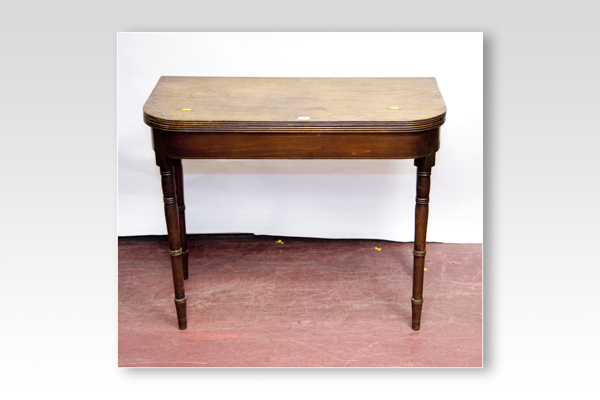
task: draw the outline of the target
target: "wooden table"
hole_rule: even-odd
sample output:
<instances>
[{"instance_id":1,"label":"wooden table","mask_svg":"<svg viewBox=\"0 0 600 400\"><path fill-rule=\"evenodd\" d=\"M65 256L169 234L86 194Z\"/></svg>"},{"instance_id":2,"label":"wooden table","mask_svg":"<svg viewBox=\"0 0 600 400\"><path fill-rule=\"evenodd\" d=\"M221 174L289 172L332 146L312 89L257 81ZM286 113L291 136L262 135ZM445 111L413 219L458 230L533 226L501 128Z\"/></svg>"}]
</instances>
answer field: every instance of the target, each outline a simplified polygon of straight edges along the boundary
<instances>
[{"instance_id":1,"label":"wooden table","mask_svg":"<svg viewBox=\"0 0 600 400\"><path fill-rule=\"evenodd\" d=\"M435 155L440 146L439 129L445 120L446 106L434 78L253 78L231 77L176 77L162 76L144 106L144 122L152 128L153 144L157 164L160 168L175 293L175 300L179 329L187 329L184 280L188 278L188 254L186 238L182 159L413 159L417 170L412 307L412 330L420 329L427 226L431 170L435 163Z\"/></svg>"}]
</instances>

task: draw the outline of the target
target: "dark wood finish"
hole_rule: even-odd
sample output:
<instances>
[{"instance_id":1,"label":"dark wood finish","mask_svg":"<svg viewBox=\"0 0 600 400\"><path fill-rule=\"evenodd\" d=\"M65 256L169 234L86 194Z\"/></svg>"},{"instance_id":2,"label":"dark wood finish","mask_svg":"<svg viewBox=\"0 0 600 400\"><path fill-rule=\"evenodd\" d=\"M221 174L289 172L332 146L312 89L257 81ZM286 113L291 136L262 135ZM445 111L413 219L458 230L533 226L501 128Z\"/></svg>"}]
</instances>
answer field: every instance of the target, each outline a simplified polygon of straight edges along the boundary
<instances>
[{"instance_id":1,"label":"dark wood finish","mask_svg":"<svg viewBox=\"0 0 600 400\"><path fill-rule=\"evenodd\" d=\"M414 268L412 306L412 329L420 330L430 178L431 170L435 163L435 154L440 147L439 128L445 121L446 106L434 78L236 78L214 77L161 77L144 107L144 121L152 127L153 143L157 164L161 170L178 318L180 330L186 327L185 299L183 281L188 278L183 185L182 159L414 159L417 167L417 192L415 220Z\"/></svg>"},{"instance_id":2,"label":"dark wood finish","mask_svg":"<svg viewBox=\"0 0 600 400\"><path fill-rule=\"evenodd\" d=\"M174 168L173 162L172 164L160 168L162 179L163 197L167 227L172 268L173 279L175 295L175 302L178 319L179 329L183 330L187 328L186 313L186 299L184 289L183 262L180 231L179 226L179 211L177 206L176 191L176 184Z\"/></svg>"},{"instance_id":3,"label":"dark wood finish","mask_svg":"<svg viewBox=\"0 0 600 400\"><path fill-rule=\"evenodd\" d=\"M276 133L196 133L166 132L154 129L155 135L165 135L169 139L164 141L163 157L184 159L405 159L425 156L439 150L439 127L428 131L399 134L391 133L382 133L375 135L367 132L361 133L296 133L292 134Z\"/></svg>"},{"instance_id":4,"label":"dark wood finish","mask_svg":"<svg viewBox=\"0 0 600 400\"><path fill-rule=\"evenodd\" d=\"M176 194L178 210L179 226L182 252L183 274L184 280L188 280L188 253L186 229L185 217L185 213L183 175L182 163L181 160L174 160L174 166L176 185Z\"/></svg>"},{"instance_id":5,"label":"dark wood finish","mask_svg":"<svg viewBox=\"0 0 600 400\"><path fill-rule=\"evenodd\" d=\"M428 217L431 169L435 164L435 152L425 157L415 159L415 166L417 166L416 204L415 207L415 234L413 256L413 295L411 300L412 306L412 329L419 330L423 303L423 296L422 298L426 248L426 237Z\"/></svg>"}]
</instances>

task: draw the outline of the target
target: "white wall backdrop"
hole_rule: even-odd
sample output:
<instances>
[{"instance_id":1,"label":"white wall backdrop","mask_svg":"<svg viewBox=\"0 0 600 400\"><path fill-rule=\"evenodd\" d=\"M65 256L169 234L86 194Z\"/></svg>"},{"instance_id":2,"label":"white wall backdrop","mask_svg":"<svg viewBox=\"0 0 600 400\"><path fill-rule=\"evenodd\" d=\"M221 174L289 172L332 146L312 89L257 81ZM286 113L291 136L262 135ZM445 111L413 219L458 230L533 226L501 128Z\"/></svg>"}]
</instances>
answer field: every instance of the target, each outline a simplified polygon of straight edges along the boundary
<instances>
[{"instance_id":1,"label":"white wall backdrop","mask_svg":"<svg viewBox=\"0 0 600 400\"><path fill-rule=\"evenodd\" d=\"M441 130L441 146L432 175L428 241L463 243L483 242L483 35L479 33L118 33L118 232L120 236L166 234L159 171L155 164L150 129L142 120L142 106L161 75L202 76L333 77L436 77L447 106L447 119ZM410 160L184 160L187 233L242 233L330 238L369 238L412 242L413 232L416 169Z\"/></svg>"}]
</instances>

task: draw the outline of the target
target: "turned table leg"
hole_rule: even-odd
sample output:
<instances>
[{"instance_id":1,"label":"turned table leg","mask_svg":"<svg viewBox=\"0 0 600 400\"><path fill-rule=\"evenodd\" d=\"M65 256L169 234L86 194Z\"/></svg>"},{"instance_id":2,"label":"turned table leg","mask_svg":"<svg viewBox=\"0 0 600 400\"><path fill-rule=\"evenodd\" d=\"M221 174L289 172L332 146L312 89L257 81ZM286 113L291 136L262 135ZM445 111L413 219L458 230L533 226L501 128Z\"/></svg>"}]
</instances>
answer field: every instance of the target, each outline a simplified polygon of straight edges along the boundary
<instances>
[{"instance_id":1,"label":"turned table leg","mask_svg":"<svg viewBox=\"0 0 600 400\"><path fill-rule=\"evenodd\" d=\"M426 236L427 228L431 170L435 163L435 153L422 158L415 159L415 165L417 168L417 178L415 216L415 235L413 255L413 295L411 300L412 304L412 330L420 330L421 313L423 304L423 280L425 263L426 245Z\"/></svg>"},{"instance_id":2,"label":"turned table leg","mask_svg":"<svg viewBox=\"0 0 600 400\"><path fill-rule=\"evenodd\" d=\"M179 228L181 241L183 268L183 276L186 281L188 278L188 254L187 241L185 217L184 191L183 178L182 161L178 159L174 161L176 185L176 192L179 221Z\"/></svg>"},{"instance_id":3,"label":"turned table leg","mask_svg":"<svg viewBox=\"0 0 600 400\"><path fill-rule=\"evenodd\" d=\"M176 196L176 189L175 168L173 167L173 159L171 162L160 168L165 212L169 243L175 296L175 300L179 329L183 330L187 328L186 313L186 299L184 289L183 258L179 221L179 213Z\"/></svg>"}]
</instances>

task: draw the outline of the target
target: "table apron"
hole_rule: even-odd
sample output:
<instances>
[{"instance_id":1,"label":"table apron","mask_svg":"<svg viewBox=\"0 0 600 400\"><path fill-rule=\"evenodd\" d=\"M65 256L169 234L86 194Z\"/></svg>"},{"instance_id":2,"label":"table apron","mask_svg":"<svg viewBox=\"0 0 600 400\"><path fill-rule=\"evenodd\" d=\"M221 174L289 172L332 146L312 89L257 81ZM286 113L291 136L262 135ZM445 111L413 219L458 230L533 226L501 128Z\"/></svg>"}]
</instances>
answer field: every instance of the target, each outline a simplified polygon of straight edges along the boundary
<instances>
[{"instance_id":1,"label":"table apron","mask_svg":"<svg viewBox=\"0 0 600 400\"><path fill-rule=\"evenodd\" d=\"M236 132L226 133L171 132L153 129L153 137L157 160L166 158L183 159L353 159L402 159L419 158L436 152L440 148L439 127L428 131L401 133L378 132L350 133L313 133Z\"/></svg>"}]
</instances>

